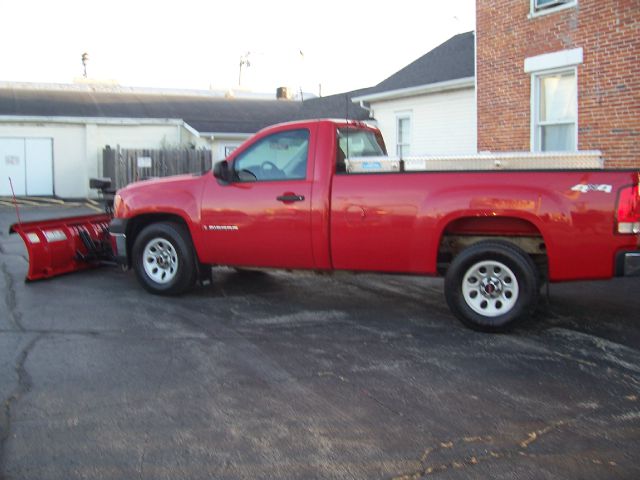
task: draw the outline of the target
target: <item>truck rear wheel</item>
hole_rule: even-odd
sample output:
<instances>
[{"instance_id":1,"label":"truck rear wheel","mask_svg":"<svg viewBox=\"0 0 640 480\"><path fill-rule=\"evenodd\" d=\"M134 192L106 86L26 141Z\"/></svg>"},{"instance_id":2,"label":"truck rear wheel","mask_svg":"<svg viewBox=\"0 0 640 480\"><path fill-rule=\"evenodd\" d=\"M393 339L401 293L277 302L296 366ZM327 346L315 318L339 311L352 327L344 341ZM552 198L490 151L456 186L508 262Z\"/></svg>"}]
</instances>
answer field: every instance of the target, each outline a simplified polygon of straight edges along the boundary
<instances>
[{"instance_id":1,"label":"truck rear wheel","mask_svg":"<svg viewBox=\"0 0 640 480\"><path fill-rule=\"evenodd\" d=\"M454 259L446 273L445 282L445 297L452 312L467 326L475 330L489 332L498 332L510 329L514 324L530 315L536 307L539 288L539 277L536 266L530 257L519 248L507 242L497 241L484 241L473 245L463 251Z\"/></svg>"},{"instance_id":2,"label":"truck rear wheel","mask_svg":"<svg viewBox=\"0 0 640 480\"><path fill-rule=\"evenodd\" d=\"M155 294L174 295L182 293L193 287L196 281L197 273L194 254L188 233L183 226L175 223L154 223L144 228L136 238L133 248L133 265L138 279L144 288L148 291Z\"/></svg>"}]
</instances>

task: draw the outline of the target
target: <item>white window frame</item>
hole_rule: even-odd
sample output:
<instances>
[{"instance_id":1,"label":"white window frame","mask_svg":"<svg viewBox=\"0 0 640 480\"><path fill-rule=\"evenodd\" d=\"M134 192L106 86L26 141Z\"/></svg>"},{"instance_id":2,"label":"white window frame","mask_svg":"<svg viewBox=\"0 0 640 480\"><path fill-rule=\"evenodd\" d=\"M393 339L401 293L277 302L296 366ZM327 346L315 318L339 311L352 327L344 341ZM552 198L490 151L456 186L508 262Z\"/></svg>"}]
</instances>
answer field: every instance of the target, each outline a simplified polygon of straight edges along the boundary
<instances>
[{"instance_id":1,"label":"white window frame","mask_svg":"<svg viewBox=\"0 0 640 480\"><path fill-rule=\"evenodd\" d=\"M536 8L536 0L530 0L530 11L529 18L533 18L553 13L567 9L576 7L579 0L572 0L554 5L550 5L546 7L542 8Z\"/></svg>"},{"instance_id":2,"label":"white window frame","mask_svg":"<svg viewBox=\"0 0 640 480\"><path fill-rule=\"evenodd\" d=\"M395 131L396 135L395 140L395 153L399 158L401 156L399 151L400 147L406 147L406 152L407 150L409 155L411 151L411 146L413 135L413 126L412 111L405 111L401 112L396 112L395 121ZM406 141L400 144L400 120L408 120L409 122L408 142ZM407 154L403 155L407 157Z\"/></svg>"},{"instance_id":3,"label":"white window frame","mask_svg":"<svg viewBox=\"0 0 640 480\"><path fill-rule=\"evenodd\" d=\"M530 151L540 151L539 143L539 136L537 133L538 126L539 106L538 79L543 76L565 72L573 71L577 88L578 86L578 74L577 67L583 63L583 48L578 48L548 53L532 57L529 57L524 60L524 72L531 74L530 122L531 126L530 141ZM578 149L579 107L578 100L580 94L576 87L576 95L575 142L576 150Z\"/></svg>"},{"instance_id":4,"label":"white window frame","mask_svg":"<svg viewBox=\"0 0 640 480\"><path fill-rule=\"evenodd\" d=\"M542 152L541 137L541 127L552 125L575 125L574 132L574 151L578 151L578 87L578 76L577 67L561 68L536 72L531 75L531 152ZM560 74L569 74L573 75L576 86L576 115L574 121L554 122L540 122L539 118L540 114L540 91L541 79L548 76Z\"/></svg>"}]
</instances>

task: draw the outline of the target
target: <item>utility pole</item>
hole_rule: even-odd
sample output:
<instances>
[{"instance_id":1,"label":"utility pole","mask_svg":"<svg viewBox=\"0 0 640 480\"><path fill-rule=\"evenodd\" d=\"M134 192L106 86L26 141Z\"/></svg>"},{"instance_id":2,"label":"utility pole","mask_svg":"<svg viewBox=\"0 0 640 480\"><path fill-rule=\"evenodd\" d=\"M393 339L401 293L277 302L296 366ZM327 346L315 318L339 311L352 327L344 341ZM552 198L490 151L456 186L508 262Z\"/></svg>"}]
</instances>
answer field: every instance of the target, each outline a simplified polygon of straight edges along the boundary
<instances>
[{"instance_id":1,"label":"utility pole","mask_svg":"<svg viewBox=\"0 0 640 480\"><path fill-rule=\"evenodd\" d=\"M83 77L86 78L87 78L87 64L89 60L89 56L87 52L84 52L81 57L82 61L83 69L84 70Z\"/></svg>"},{"instance_id":2,"label":"utility pole","mask_svg":"<svg viewBox=\"0 0 640 480\"><path fill-rule=\"evenodd\" d=\"M302 85L304 77L304 55L303 51L299 48L300 69L299 80L300 101L304 101L304 96L303 89Z\"/></svg>"},{"instance_id":3,"label":"utility pole","mask_svg":"<svg viewBox=\"0 0 640 480\"><path fill-rule=\"evenodd\" d=\"M250 52L248 50L245 54L240 57L239 68L238 86L241 86L242 72L242 70L243 66L250 67L251 65L249 59Z\"/></svg>"}]
</instances>

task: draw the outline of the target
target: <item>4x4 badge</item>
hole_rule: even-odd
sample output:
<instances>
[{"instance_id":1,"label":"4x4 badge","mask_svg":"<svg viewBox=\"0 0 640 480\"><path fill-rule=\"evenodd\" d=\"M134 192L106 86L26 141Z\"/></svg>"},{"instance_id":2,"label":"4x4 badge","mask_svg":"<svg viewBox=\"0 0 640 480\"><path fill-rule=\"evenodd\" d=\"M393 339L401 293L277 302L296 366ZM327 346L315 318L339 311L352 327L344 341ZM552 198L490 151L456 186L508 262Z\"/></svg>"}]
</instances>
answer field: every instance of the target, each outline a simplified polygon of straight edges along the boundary
<instances>
[{"instance_id":1,"label":"4x4 badge","mask_svg":"<svg viewBox=\"0 0 640 480\"><path fill-rule=\"evenodd\" d=\"M583 193L591 192L595 192L612 193L612 185L608 184L577 184L570 189L573 191L577 191Z\"/></svg>"}]
</instances>

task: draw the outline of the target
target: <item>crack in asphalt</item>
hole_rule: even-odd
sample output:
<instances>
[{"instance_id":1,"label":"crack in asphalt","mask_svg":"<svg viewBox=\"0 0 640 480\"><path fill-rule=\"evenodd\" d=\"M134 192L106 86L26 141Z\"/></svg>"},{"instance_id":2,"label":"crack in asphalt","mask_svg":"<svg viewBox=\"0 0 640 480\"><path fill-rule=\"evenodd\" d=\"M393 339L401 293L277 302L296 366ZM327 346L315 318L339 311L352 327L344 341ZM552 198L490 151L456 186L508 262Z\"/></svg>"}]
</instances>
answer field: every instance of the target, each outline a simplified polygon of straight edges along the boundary
<instances>
[{"instance_id":1,"label":"crack in asphalt","mask_svg":"<svg viewBox=\"0 0 640 480\"><path fill-rule=\"evenodd\" d=\"M569 420L560 420L533 431L526 433L526 438L505 447L494 449L490 448L495 439L489 435L476 436L438 442L436 446L430 447L425 450L418 462L420 467L412 472L395 476L392 480L417 480L431 475L445 472L451 470L462 470L482 463L499 459L507 459L519 456L535 456L528 453L527 449L534 443L540 441L542 437L576 421L581 417ZM448 450L454 451L461 445L466 448L473 444L485 446L484 452L474 452L472 448L466 455L458 456L446 462L431 462L431 457L436 453Z\"/></svg>"},{"instance_id":2,"label":"crack in asphalt","mask_svg":"<svg viewBox=\"0 0 640 480\"><path fill-rule=\"evenodd\" d=\"M25 366L27 359L39 340L43 338L43 335L38 335L31 340L23 349L17 359L14 369L18 379L17 386L9 396L2 403L3 407L0 416L0 478L3 478L3 474L5 467L5 454L6 444L11 434L12 410L16 403L30 391L32 387L32 380Z\"/></svg>"},{"instance_id":3,"label":"crack in asphalt","mask_svg":"<svg viewBox=\"0 0 640 480\"><path fill-rule=\"evenodd\" d=\"M21 322L21 315L17 310L17 303L15 287L13 278L7 268L6 264L2 263L0 268L5 279L6 288L5 291L5 300L8 310L8 316L11 323L18 331L23 332L25 330Z\"/></svg>"},{"instance_id":4,"label":"crack in asphalt","mask_svg":"<svg viewBox=\"0 0 640 480\"><path fill-rule=\"evenodd\" d=\"M507 460L519 457L539 458L546 454L531 453L529 448L551 433L575 424L583 420L594 421L592 414L585 413L571 418L566 418L552 422L540 428L525 433L518 439L507 440L507 445L499 448L492 448L497 438L487 435L459 438L436 442L435 446L429 447L425 450L420 459L416 461L420 466L412 472L394 476L392 480L417 480L436 474L454 470L460 470L472 467L481 463L502 459ZM615 421L624 422L634 421L640 418L640 412L633 410L621 415L613 415L609 417ZM617 462L597 457L588 457L579 458L589 460L595 465L603 465L611 467L618 466ZM446 461L431 460L435 454L449 450L455 454L453 459ZM638 397L634 395L624 397L630 401L637 401ZM471 443L479 446L484 450L480 451L476 448L470 447ZM468 450L457 454L455 450ZM589 451L584 453L589 456Z\"/></svg>"},{"instance_id":5,"label":"crack in asphalt","mask_svg":"<svg viewBox=\"0 0 640 480\"><path fill-rule=\"evenodd\" d=\"M365 389L361 388L360 391L361 393L384 409L393 414L400 417L404 417L403 413L391 407L382 401Z\"/></svg>"}]
</instances>

